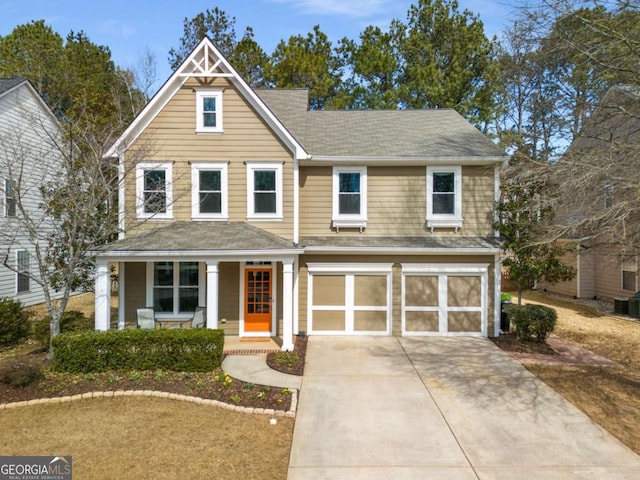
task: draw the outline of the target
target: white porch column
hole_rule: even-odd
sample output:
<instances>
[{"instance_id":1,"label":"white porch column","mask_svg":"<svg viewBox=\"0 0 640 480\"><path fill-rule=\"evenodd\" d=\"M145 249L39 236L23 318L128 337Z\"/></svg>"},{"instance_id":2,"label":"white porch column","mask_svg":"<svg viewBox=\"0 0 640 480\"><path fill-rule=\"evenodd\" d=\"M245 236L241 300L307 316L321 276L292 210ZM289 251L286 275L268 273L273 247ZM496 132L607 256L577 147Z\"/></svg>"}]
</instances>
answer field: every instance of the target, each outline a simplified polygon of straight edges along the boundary
<instances>
[{"instance_id":1,"label":"white porch column","mask_svg":"<svg viewBox=\"0 0 640 480\"><path fill-rule=\"evenodd\" d=\"M207 261L206 273L207 277L206 300L206 324L208 329L218 329L218 306L219 284L219 274L218 261Z\"/></svg>"},{"instance_id":2,"label":"white porch column","mask_svg":"<svg viewBox=\"0 0 640 480\"><path fill-rule=\"evenodd\" d=\"M118 329L122 331L125 327L125 266L125 262L119 262L118 271Z\"/></svg>"},{"instance_id":3,"label":"white porch column","mask_svg":"<svg viewBox=\"0 0 640 480\"><path fill-rule=\"evenodd\" d=\"M293 340L293 297L294 293L293 284L293 259L283 260L283 321L282 344L282 351L291 351L294 349Z\"/></svg>"},{"instance_id":4,"label":"white porch column","mask_svg":"<svg viewBox=\"0 0 640 480\"><path fill-rule=\"evenodd\" d=\"M96 266L95 289L95 329L101 331L109 330L110 324L110 272L108 260L97 260Z\"/></svg>"}]
</instances>

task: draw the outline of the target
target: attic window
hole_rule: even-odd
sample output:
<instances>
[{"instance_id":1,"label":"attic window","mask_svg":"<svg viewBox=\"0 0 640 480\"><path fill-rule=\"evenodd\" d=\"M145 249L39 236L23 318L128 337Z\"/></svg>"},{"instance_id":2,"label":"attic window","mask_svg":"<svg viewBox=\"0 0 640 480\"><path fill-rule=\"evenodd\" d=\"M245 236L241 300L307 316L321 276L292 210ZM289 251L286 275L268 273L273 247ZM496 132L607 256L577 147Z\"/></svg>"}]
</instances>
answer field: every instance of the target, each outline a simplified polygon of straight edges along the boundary
<instances>
[{"instance_id":1,"label":"attic window","mask_svg":"<svg viewBox=\"0 0 640 480\"><path fill-rule=\"evenodd\" d=\"M201 133L207 133L211 132L218 133L223 131L222 118L222 90L208 90L196 90L196 132Z\"/></svg>"}]
</instances>

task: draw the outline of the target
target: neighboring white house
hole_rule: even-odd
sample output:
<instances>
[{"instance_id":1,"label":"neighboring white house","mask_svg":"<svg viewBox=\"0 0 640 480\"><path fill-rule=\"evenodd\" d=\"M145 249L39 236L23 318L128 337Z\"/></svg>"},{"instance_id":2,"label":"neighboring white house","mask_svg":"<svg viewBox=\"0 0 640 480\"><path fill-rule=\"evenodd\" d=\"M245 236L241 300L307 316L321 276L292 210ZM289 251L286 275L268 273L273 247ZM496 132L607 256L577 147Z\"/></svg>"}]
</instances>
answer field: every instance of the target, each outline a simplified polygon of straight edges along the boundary
<instances>
[{"instance_id":1,"label":"neighboring white house","mask_svg":"<svg viewBox=\"0 0 640 480\"><path fill-rule=\"evenodd\" d=\"M54 115L29 82L23 79L0 79L0 297L9 297L19 300L26 306L42 303L44 299L43 290L37 281L36 245L43 245L51 223L40 207L41 199L40 188L44 183L55 179L61 167L61 149L62 129ZM31 222L24 222L25 211Z\"/></svg>"}]
</instances>

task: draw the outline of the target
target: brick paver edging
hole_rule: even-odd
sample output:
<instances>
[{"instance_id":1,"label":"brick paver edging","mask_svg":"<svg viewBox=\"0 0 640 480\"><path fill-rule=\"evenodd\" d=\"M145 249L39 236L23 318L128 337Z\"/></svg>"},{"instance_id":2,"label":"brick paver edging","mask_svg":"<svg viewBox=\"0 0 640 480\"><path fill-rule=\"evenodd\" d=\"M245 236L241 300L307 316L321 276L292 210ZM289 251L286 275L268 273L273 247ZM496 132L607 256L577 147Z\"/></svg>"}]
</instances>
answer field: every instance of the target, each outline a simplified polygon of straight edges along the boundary
<instances>
[{"instance_id":1,"label":"brick paver edging","mask_svg":"<svg viewBox=\"0 0 640 480\"><path fill-rule=\"evenodd\" d=\"M165 392L145 390L127 390L94 392L90 392L68 396L36 399L32 400L0 404L0 410L16 408L35 405L65 403L80 400L94 398L105 398L130 396L141 397L153 397L170 399L189 402L202 405L208 405L222 408L233 411L244 413L269 415L273 417L286 417L295 418L297 407L297 390L291 390L291 406L289 411L248 407L237 406L214 400L197 397Z\"/></svg>"}]
</instances>

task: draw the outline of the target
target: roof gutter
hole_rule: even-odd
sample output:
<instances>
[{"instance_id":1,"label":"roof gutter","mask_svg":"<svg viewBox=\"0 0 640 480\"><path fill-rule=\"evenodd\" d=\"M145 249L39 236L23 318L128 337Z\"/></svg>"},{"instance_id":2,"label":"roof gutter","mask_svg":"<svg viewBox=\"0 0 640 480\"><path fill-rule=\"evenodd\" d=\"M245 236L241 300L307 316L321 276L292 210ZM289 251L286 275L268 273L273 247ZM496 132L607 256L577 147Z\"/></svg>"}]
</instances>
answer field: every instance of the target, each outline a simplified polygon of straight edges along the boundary
<instances>
[{"instance_id":1,"label":"roof gutter","mask_svg":"<svg viewBox=\"0 0 640 480\"><path fill-rule=\"evenodd\" d=\"M389 165L396 166L400 164L411 165L422 165L426 164L435 165L486 165L501 164L507 160L506 156L501 155L491 156L451 156L447 157L439 156L345 156L333 156L313 155L307 159L300 159L300 166L317 166L321 164L332 165L348 164L351 165Z\"/></svg>"}]
</instances>

